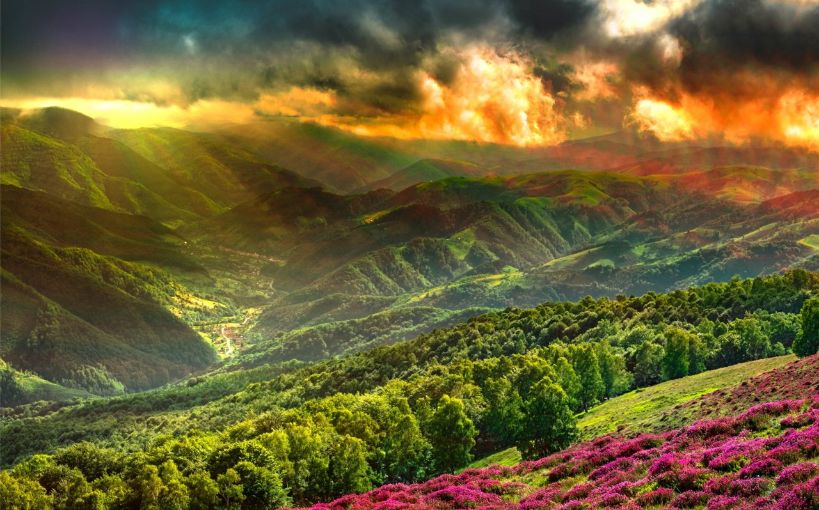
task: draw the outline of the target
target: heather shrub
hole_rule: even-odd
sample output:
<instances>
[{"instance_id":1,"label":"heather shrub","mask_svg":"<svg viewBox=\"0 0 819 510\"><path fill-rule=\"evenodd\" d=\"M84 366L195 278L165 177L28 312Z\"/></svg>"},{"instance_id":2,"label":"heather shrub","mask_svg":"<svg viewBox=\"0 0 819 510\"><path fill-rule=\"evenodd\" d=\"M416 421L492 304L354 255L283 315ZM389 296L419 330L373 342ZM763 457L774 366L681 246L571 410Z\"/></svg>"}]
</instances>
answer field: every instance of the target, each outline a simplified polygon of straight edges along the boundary
<instances>
[{"instance_id":1,"label":"heather shrub","mask_svg":"<svg viewBox=\"0 0 819 510\"><path fill-rule=\"evenodd\" d=\"M814 510L819 507L819 476L811 480L794 486L779 499L773 508L776 510Z\"/></svg>"},{"instance_id":2,"label":"heather shrub","mask_svg":"<svg viewBox=\"0 0 819 510\"><path fill-rule=\"evenodd\" d=\"M739 497L733 496L719 496L713 497L713 496L709 498L707 505L707 510L725 510L730 509L735 507L735 505L741 501Z\"/></svg>"},{"instance_id":3,"label":"heather shrub","mask_svg":"<svg viewBox=\"0 0 819 510\"><path fill-rule=\"evenodd\" d=\"M739 473L740 478L748 478L760 476L773 476L782 470L783 464L776 459L768 458L762 458L754 461L740 470Z\"/></svg>"},{"instance_id":4,"label":"heather shrub","mask_svg":"<svg viewBox=\"0 0 819 510\"><path fill-rule=\"evenodd\" d=\"M672 506L679 508L693 508L706 503L708 501L709 495L702 491L689 490L681 493L672 502Z\"/></svg>"},{"instance_id":5,"label":"heather shrub","mask_svg":"<svg viewBox=\"0 0 819 510\"><path fill-rule=\"evenodd\" d=\"M672 489L664 487L659 487L638 497L638 503L644 506L651 506L667 504L674 498L675 493Z\"/></svg>"},{"instance_id":6,"label":"heather shrub","mask_svg":"<svg viewBox=\"0 0 819 510\"><path fill-rule=\"evenodd\" d=\"M783 469L776 479L777 485L788 485L805 481L809 479L813 476L819 473L819 466L813 462L804 462L792 465Z\"/></svg>"}]
</instances>

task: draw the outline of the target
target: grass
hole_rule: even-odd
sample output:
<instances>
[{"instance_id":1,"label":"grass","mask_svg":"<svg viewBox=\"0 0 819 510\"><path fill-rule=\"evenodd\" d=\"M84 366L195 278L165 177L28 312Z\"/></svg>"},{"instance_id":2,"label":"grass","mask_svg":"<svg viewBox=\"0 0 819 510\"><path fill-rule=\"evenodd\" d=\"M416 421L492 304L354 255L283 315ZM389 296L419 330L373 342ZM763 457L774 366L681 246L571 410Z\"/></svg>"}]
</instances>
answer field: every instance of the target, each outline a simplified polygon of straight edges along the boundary
<instances>
[{"instance_id":1,"label":"grass","mask_svg":"<svg viewBox=\"0 0 819 510\"><path fill-rule=\"evenodd\" d=\"M512 447L476 460L463 469L482 468L492 465L512 466L521 462L522 458L521 454L516 448Z\"/></svg>"},{"instance_id":2,"label":"grass","mask_svg":"<svg viewBox=\"0 0 819 510\"><path fill-rule=\"evenodd\" d=\"M657 385L632 391L609 400L578 416L579 441L584 441L620 430L638 433L668 429L685 425L686 420L685 416L679 416L676 420L666 422L662 421L675 407L701 396L721 389L733 386L760 374L783 366L795 360L794 354L778 357L752 361L661 383ZM513 447L476 460L464 468L479 468L497 464L505 466L516 465L522 458L517 449Z\"/></svg>"},{"instance_id":3,"label":"grass","mask_svg":"<svg viewBox=\"0 0 819 510\"><path fill-rule=\"evenodd\" d=\"M588 439L625 428L633 432L677 426L677 423L661 423L658 418L662 413L702 395L737 384L751 377L782 366L796 358L792 355L778 357L748 362L670 381L653 386L632 391L604 402L578 417L578 425L582 439Z\"/></svg>"},{"instance_id":4,"label":"grass","mask_svg":"<svg viewBox=\"0 0 819 510\"><path fill-rule=\"evenodd\" d=\"M30 373L16 373L17 381L21 389L25 395L24 402L45 401L65 401L77 398L85 398L92 395L83 389L70 388L47 381Z\"/></svg>"},{"instance_id":5,"label":"grass","mask_svg":"<svg viewBox=\"0 0 819 510\"><path fill-rule=\"evenodd\" d=\"M799 243L810 248L814 250L819 250L819 234L812 234L800 240Z\"/></svg>"}]
</instances>

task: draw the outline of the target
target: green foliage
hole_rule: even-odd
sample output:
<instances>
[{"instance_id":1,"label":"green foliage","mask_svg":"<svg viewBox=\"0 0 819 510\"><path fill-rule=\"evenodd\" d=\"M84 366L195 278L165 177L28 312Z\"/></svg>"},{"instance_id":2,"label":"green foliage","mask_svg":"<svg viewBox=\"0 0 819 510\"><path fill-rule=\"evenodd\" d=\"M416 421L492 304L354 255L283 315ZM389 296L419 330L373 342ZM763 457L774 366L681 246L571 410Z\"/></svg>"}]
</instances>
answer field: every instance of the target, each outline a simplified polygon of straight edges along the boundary
<instances>
[{"instance_id":1,"label":"green foliage","mask_svg":"<svg viewBox=\"0 0 819 510\"><path fill-rule=\"evenodd\" d=\"M804 303L801 310L801 332L795 342L793 347L796 354L800 356L808 356L816 353L819 349L819 298L814 297Z\"/></svg>"},{"instance_id":2,"label":"green foliage","mask_svg":"<svg viewBox=\"0 0 819 510\"><path fill-rule=\"evenodd\" d=\"M665 358L665 351L663 347L650 341L638 346L633 358L634 370L634 380L636 385L640 387L653 385L662 381L663 373L662 363Z\"/></svg>"},{"instance_id":3,"label":"green foliage","mask_svg":"<svg viewBox=\"0 0 819 510\"><path fill-rule=\"evenodd\" d=\"M605 385L601 374L600 367L594 347L590 345L581 345L571 350L571 355L574 369L581 383L580 390L577 396L581 409L585 411L605 395Z\"/></svg>"},{"instance_id":4,"label":"green foliage","mask_svg":"<svg viewBox=\"0 0 819 510\"><path fill-rule=\"evenodd\" d=\"M471 451L475 443L475 438L477 431L471 419L467 416L463 402L459 399L444 395L429 420L425 425L428 436L433 449L433 468L438 472L445 472L453 470L469 463L471 459Z\"/></svg>"},{"instance_id":5,"label":"green foliage","mask_svg":"<svg viewBox=\"0 0 819 510\"><path fill-rule=\"evenodd\" d=\"M777 330L786 335L795 313L817 288L812 274L788 275L714 285L667 294L617 299L586 299L572 303L548 303L531 310L512 309L487 315L398 344L311 365L290 364L224 371L151 392L99 399L68 406L56 413L35 407L26 411L36 416L7 420L0 433L20 439L2 444L4 458L23 460L12 469L14 478L34 480L52 496L79 503L140 507L171 506L245 508L308 503L390 482L411 482L463 467L473 457L517 445L530 457L561 448L577 437L573 411L671 376L694 371L776 351L758 339L760 331ZM52 455L24 456L49 449ZM669 400L684 398L667 389ZM655 403L634 405L634 413Z\"/></svg>"},{"instance_id":6,"label":"green foliage","mask_svg":"<svg viewBox=\"0 0 819 510\"><path fill-rule=\"evenodd\" d=\"M560 386L552 381L549 377L545 377L533 387L525 404L526 414L525 425L517 445L526 458L536 458L567 447L573 441L577 434L575 418L569 404L569 398Z\"/></svg>"},{"instance_id":7,"label":"green foliage","mask_svg":"<svg viewBox=\"0 0 819 510\"><path fill-rule=\"evenodd\" d=\"M187 484L190 497L190 506L191 510L208 510L216 507L220 500L220 490L219 486L206 472L200 471L196 471L187 477Z\"/></svg>"},{"instance_id":8,"label":"green foliage","mask_svg":"<svg viewBox=\"0 0 819 510\"><path fill-rule=\"evenodd\" d=\"M665 331L665 355L663 359L663 371L666 379L674 379L688 375L690 362L689 355L689 346L694 336L679 328L673 327Z\"/></svg>"},{"instance_id":9,"label":"green foliage","mask_svg":"<svg viewBox=\"0 0 819 510\"><path fill-rule=\"evenodd\" d=\"M52 498L46 493L46 489L37 481L31 479L12 476L8 471L0 471L0 499L3 503L4 507L11 509L30 510L35 510L51 508Z\"/></svg>"}]
</instances>

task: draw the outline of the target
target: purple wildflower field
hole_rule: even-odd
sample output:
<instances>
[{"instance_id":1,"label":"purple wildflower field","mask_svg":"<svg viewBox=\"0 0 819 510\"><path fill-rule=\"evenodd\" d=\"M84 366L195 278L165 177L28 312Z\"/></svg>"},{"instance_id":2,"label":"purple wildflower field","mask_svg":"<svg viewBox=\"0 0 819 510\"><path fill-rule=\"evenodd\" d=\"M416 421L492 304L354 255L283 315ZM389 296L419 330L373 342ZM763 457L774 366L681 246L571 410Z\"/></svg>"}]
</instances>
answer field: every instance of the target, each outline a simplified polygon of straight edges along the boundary
<instances>
[{"instance_id":1,"label":"purple wildflower field","mask_svg":"<svg viewBox=\"0 0 819 510\"><path fill-rule=\"evenodd\" d=\"M414 485L396 484L383 486L367 493L348 495L331 502L314 505L311 510L461 509L581 509L604 508L633 509L670 509L701 508L709 510L742 509L806 510L819 508L819 393L810 399L774 401L757 405L736 416L702 420L680 429L658 434L644 434L630 438L604 436L538 460L521 463L512 467L494 466L445 475Z\"/></svg>"}]
</instances>

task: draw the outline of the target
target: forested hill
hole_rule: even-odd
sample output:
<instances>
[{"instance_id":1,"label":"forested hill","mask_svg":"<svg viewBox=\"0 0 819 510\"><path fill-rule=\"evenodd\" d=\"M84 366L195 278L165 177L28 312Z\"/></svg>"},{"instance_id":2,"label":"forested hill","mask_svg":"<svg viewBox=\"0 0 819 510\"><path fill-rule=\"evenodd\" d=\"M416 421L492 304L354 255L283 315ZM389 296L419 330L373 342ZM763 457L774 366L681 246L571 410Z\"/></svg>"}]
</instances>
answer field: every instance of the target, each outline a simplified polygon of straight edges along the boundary
<instances>
[{"instance_id":1,"label":"forested hill","mask_svg":"<svg viewBox=\"0 0 819 510\"><path fill-rule=\"evenodd\" d=\"M3 478L8 487L45 499L78 498L109 508L158 506L163 509L177 500L182 508L254 508L315 502L393 482L414 482L465 466L473 457L513 446L532 458L567 447L577 438L576 415L604 400L629 390L714 368L795 351L799 355L815 354L819 340L819 274L796 270L781 275L742 280L662 294L545 304L533 309L513 309L489 314L388 347L303 367L263 364L263 360L243 358L229 370L192 379L182 384L138 394L79 402L62 408L23 406L6 415L0 433L16 441L3 441L1 453L5 465L16 464Z\"/></svg>"}]
</instances>

